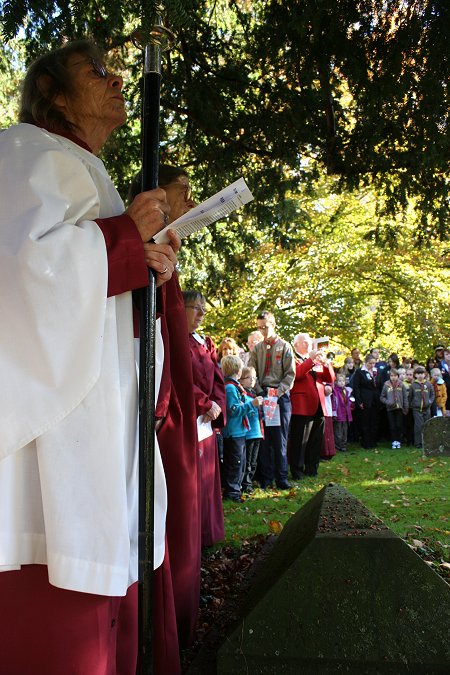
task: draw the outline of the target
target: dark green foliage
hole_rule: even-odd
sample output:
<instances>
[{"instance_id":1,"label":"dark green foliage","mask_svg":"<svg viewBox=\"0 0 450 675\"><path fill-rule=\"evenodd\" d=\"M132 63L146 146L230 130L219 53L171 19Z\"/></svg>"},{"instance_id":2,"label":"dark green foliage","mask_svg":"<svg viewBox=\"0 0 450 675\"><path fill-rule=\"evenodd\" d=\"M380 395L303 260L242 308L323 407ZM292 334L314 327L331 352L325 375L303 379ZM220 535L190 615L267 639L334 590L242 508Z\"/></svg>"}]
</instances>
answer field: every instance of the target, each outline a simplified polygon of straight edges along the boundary
<instances>
[{"instance_id":1,"label":"dark green foliage","mask_svg":"<svg viewBox=\"0 0 450 675\"><path fill-rule=\"evenodd\" d=\"M164 5L164 22L175 31L177 46L168 57L163 88L163 132L174 160L195 168L196 175L207 193L242 172L255 179L254 189L260 202L316 178L319 170L340 176L343 189L374 185L385 197L381 213L390 216L405 209L410 197L418 199L417 241L422 242L433 236L448 237L448 158L450 154L448 127L448 45L450 41L450 7L444 0L358 0L305 0L234 1L168 0ZM8 1L0 3L5 36L13 36L25 21L28 58L66 39L90 35L107 49L124 45L145 15L146 28L156 16L156 1L117 3L92 0L73 0L67 4L44 0ZM380 242L392 240L393 233L380 222L376 233Z\"/></svg>"},{"instance_id":2,"label":"dark green foliage","mask_svg":"<svg viewBox=\"0 0 450 675\"><path fill-rule=\"evenodd\" d=\"M354 211L347 215L331 208L323 218L314 203L330 190L358 201L363 193L371 193L377 203L370 222L360 231L361 244L392 252L405 243L432 249L449 237L448 161L450 156L448 75L449 71L450 7L447 0L168 0L164 4L164 23L175 32L176 46L164 57L161 98L161 160L184 166L190 173L200 201L242 174L256 198L244 211L189 239L180 255L185 285L198 285L227 312L244 280L255 292L248 307L239 307L243 328L263 301L258 274L272 263L270 251L287 260L307 254L317 232L323 237L347 239ZM146 28L153 20L157 3L108 3L103 0L75 0L61 5L50 0L0 2L5 36L15 35L25 19L27 59L72 37L91 35L104 46L114 67L127 73L126 93L130 123L112 138L102 154L124 198L130 178L139 167L140 55L129 39L145 15ZM272 301L279 300L287 330L300 319L297 298L287 297L275 283L270 292ZM326 291L318 286L308 301L311 307L322 302ZM327 320L338 324L343 313L335 303ZM296 263L282 272L292 276Z\"/></svg>"}]
</instances>

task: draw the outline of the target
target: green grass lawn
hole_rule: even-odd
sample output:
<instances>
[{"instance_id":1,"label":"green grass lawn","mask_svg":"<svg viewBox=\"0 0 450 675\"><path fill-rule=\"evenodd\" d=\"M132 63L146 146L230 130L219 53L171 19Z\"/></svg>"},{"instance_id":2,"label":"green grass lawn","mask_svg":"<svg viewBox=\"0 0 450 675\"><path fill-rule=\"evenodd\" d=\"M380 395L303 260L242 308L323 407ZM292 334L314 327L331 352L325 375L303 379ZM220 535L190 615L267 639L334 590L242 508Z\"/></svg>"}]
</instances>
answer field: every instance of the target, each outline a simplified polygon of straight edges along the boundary
<instances>
[{"instance_id":1,"label":"green grass lawn","mask_svg":"<svg viewBox=\"0 0 450 675\"><path fill-rule=\"evenodd\" d=\"M351 444L347 453L339 453L330 461L321 462L318 477L291 482L294 488L284 491L272 490L268 492L256 489L254 494L242 504L224 502L226 541L238 545L247 539L256 535L279 532L286 521L324 486L331 482L338 483L359 499L392 530L417 548L422 542L423 548L432 550L446 561L450 561L450 457L425 457L420 450L410 447L394 450L386 445L370 451Z\"/></svg>"}]
</instances>

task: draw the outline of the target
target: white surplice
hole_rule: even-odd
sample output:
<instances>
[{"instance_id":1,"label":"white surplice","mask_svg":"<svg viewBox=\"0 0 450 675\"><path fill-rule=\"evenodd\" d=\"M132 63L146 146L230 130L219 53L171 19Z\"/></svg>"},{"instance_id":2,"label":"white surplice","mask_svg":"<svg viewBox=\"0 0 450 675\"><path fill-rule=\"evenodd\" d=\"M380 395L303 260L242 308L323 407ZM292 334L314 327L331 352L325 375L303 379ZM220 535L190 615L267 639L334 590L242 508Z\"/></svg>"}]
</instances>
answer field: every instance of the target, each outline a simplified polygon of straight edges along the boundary
<instances>
[{"instance_id":1,"label":"white surplice","mask_svg":"<svg viewBox=\"0 0 450 675\"><path fill-rule=\"evenodd\" d=\"M90 593L119 596L137 579L137 518L138 486L137 419L138 395L133 332L131 291L107 299L107 258L104 237L94 219L122 214L124 206L100 159L70 140L24 123L1 132L0 138L0 570L16 569L25 564L47 564L50 582L58 587ZM164 554L164 535L167 494L158 446L155 459L155 568L161 564ZM163 346L160 334L157 339L157 381L161 376Z\"/></svg>"}]
</instances>

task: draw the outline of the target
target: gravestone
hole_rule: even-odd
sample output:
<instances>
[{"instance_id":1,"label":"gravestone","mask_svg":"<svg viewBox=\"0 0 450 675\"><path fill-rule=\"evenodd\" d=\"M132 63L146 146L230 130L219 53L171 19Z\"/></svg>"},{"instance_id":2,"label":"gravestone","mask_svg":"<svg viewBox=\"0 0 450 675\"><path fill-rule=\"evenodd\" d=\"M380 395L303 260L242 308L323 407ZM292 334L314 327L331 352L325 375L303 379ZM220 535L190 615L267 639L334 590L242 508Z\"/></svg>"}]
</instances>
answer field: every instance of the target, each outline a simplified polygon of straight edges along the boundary
<instances>
[{"instance_id":1,"label":"gravestone","mask_svg":"<svg viewBox=\"0 0 450 675\"><path fill-rule=\"evenodd\" d=\"M424 453L428 456L450 455L450 417L433 417L424 424L423 433L423 445Z\"/></svg>"},{"instance_id":2,"label":"gravestone","mask_svg":"<svg viewBox=\"0 0 450 675\"><path fill-rule=\"evenodd\" d=\"M450 587L422 561L420 557L341 486L331 485L322 490L289 520L248 589L243 592L243 600L236 622L213 652L206 642L187 673L191 675L258 675L334 675L338 673L350 673L354 675L377 674L442 675L450 673Z\"/></svg>"}]
</instances>

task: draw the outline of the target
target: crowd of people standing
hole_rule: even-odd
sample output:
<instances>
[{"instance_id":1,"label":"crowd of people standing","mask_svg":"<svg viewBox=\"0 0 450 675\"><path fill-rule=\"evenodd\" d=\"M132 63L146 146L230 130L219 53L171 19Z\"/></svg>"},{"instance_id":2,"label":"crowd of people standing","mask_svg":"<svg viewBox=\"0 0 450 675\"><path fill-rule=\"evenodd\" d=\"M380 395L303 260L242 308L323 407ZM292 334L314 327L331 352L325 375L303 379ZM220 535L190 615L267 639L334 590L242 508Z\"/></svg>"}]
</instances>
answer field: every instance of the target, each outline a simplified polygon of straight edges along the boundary
<instances>
[{"instance_id":1,"label":"crowd of people standing","mask_svg":"<svg viewBox=\"0 0 450 675\"><path fill-rule=\"evenodd\" d=\"M342 371L347 385L351 388L354 400L353 417L349 430L351 440L360 441L363 448L373 448L383 436L383 429L388 428L393 449L399 448L403 442L418 448L422 447L422 432L424 423L432 416L448 416L450 407L450 351L442 345L435 345L434 355L423 365L416 360L405 357L401 361L396 353L391 353L386 361L380 358L380 349L372 348L365 356L362 363L359 357L359 350L353 350L351 357L345 359Z\"/></svg>"},{"instance_id":2,"label":"crowd of people standing","mask_svg":"<svg viewBox=\"0 0 450 675\"><path fill-rule=\"evenodd\" d=\"M242 363L247 363L243 380L236 363L233 378L235 387L239 382L246 389L242 394L242 419L246 420L246 397L260 395L264 421L257 463L252 449L252 480L263 489L275 486L280 489L289 488L288 469L293 480L317 475L320 461L330 459L338 452L346 452L348 442L359 443L363 449L374 449L380 441L387 441L386 428L393 449L401 448L402 443L421 448L423 426L430 416L450 416L450 350L439 344L434 347L435 354L423 365L414 359L404 357L401 362L394 352L384 362L377 347L372 348L361 358L359 348L353 349L340 368L333 368L334 353L313 349L313 341L307 333L296 334L292 346L277 335L274 315L270 312L263 312L257 316L257 330L248 335L248 351L243 353L235 342L227 338L220 343ZM273 422L270 399L275 402L277 423ZM249 377L254 377L255 386L248 388ZM223 449L223 461L228 462L227 449ZM245 465L245 451L238 462ZM240 499L235 489L233 499ZM241 427L241 436L246 431Z\"/></svg>"}]
</instances>

